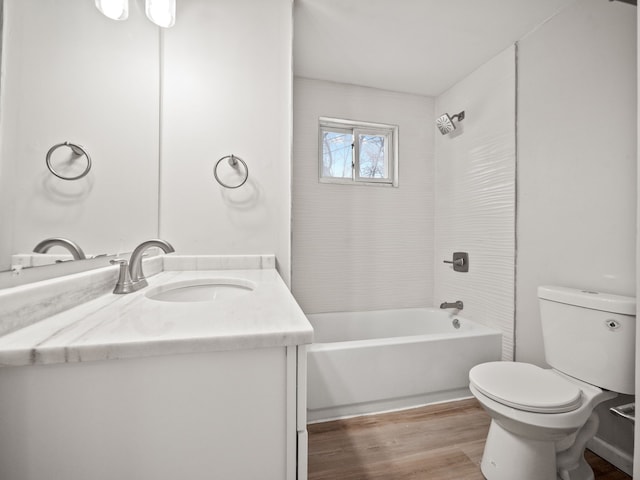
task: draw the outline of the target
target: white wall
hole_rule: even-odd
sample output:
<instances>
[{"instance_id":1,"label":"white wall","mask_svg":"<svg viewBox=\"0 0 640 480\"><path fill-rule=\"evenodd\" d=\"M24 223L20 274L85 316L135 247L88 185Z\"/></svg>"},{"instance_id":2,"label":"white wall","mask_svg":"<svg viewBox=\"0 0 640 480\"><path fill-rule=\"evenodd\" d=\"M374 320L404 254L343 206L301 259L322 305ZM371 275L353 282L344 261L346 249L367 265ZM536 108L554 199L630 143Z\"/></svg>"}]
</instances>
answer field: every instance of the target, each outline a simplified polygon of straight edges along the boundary
<instances>
[{"instance_id":1,"label":"white wall","mask_svg":"<svg viewBox=\"0 0 640 480\"><path fill-rule=\"evenodd\" d=\"M515 200L515 108L516 90L515 69L515 48L511 47L498 55L462 80L436 99L436 117L446 112L452 115L464 110L466 117L455 131L445 136L437 134L435 144L435 277L434 296L436 302L460 300L464 302L464 316L500 330L503 335L503 359L513 359L514 298ZM451 266L443 263L444 259L451 260L454 251L465 251L469 253L469 273L455 272Z\"/></svg>"},{"instance_id":2,"label":"white wall","mask_svg":"<svg viewBox=\"0 0 640 480\"><path fill-rule=\"evenodd\" d=\"M290 266L290 223L291 94L292 0L180 0L176 26L163 32L164 56L163 69L162 148L160 190L160 235L173 243L177 251L184 253L217 254L252 254L275 253L281 274L288 283ZM235 190L224 189L214 179L212 170L218 158L231 154L241 157L249 167L249 180L243 187ZM226 175L227 165L221 165L221 174Z\"/></svg>"},{"instance_id":3,"label":"white wall","mask_svg":"<svg viewBox=\"0 0 640 480\"><path fill-rule=\"evenodd\" d=\"M636 16L635 7L623 3L586 0L574 4L519 42L518 135L518 195L516 325L516 359L545 366L536 287L542 283L584 288L635 296L636 252L636 189L637 147ZM628 423L609 414L605 408L631 401L628 396L598 407L602 424L596 442L591 448L604 445L607 450L597 451L624 469L630 469L633 433Z\"/></svg>"},{"instance_id":4,"label":"white wall","mask_svg":"<svg viewBox=\"0 0 640 480\"><path fill-rule=\"evenodd\" d=\"M633 473L633 477L640 478L640 429L634 427L634 450L633 454L634 460ZM635 231L636 241L636 260L635 264L636 272L640 271L640 199L637 195L636 204L636 227ZM637 30L636 45L637 46L636 59L637 63L636 68L636 93L640 88L640 49L640 29ZM636 396L640 395L640 355L636 354L635 366L636 370ZM636 97L636 117L637 121L636 130L636 147L640 146L638 140L640 137L640 106ZM640 275L636 275L635 293L636 299L640 298ZM640 352L640 329L636 329L636 352ZM640 172L636 171L636 192L640 190ZM636 10L636 26L640 21L640 11ZM638 163L638 157L636 154L636 166Z\"/></svg>"},{"instance_id":5,"label":"white wall","mask_svg":"<svg viewBox=\"0 0 640 480\"><path fill-rule=\"evenodd\" d=\"M293 220L293 293L305 312L353 311L424 306L432 306L433 273L433 99L426 97L336 83L296 78L294 84ZM318 120L321 116L399 125L399 187L341 185L318 182Z\"/></svg>"},{"instance_id":6,"label":"white wall","mask_svg":"<svg viewBox=\"0 0 640 480\"><path fill-rule=\"evenodd\" d=\"M518 360L545 365L536 289L538 285L549 284L579 287L633 296L635 290L636 160L636 24L634 7L622 3L586 0L574 4L519 42L518 137L518 194L516 339Z\"/></svg>"},{"instance_id":7,"label":"white wall","mask_svg":"<svg viewBox=\"0 0 640 480\"><path fill-rule=\"evenodd\" d=\"M10 253L29 253L39 241L52 236L68 237L77 242L88 254L112 253L131 250L139 241L157 235L157 189L159 64L158 29L145 18L143 11L132 7L128 22L115 22L104 17L91 1L63 0L5 0L2 71L2 148L0 160L0 213L2 236L0 247L0 270L8 269ZM55 177L46 169L45 156L51 146L66 141L77 143L85 147L93 159L92 171L79 181L65 181ZM69 149L63 147L52 156L56 163L70 158Z\"/></svg>"}]
</instances>

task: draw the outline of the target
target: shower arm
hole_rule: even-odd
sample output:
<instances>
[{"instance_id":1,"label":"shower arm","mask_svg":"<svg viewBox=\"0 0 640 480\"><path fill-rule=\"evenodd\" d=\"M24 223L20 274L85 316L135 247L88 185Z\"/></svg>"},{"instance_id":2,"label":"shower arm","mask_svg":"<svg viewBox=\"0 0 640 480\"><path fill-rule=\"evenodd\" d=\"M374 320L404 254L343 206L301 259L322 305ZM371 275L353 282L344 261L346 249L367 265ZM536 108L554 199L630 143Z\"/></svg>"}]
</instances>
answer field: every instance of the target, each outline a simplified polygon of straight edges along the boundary
<instances>
[{"instance_id":1,"label":"shower arm","mask_svg":"<svg viewBox=\"0 0 640 480\"><path fill-rule=\"evenodd\" d=\"M452 120L455 119L459 121L462 121L465 117L465 111L461 111L461 112L450 117Z\"/></svg>"}]
</instances>

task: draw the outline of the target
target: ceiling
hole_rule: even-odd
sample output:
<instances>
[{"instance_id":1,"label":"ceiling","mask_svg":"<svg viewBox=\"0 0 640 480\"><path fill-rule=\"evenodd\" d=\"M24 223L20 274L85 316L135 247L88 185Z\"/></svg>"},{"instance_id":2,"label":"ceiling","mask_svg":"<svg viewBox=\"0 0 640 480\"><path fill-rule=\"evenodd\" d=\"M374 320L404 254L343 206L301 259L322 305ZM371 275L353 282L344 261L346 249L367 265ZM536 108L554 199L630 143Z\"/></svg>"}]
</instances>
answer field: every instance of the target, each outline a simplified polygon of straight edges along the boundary
<instances>
[{"instance_id":1,"label":"ceiling","mask_svg":"<svg viewBox=\"0 0 640 480\"><path fill-rule=\"evenodd\" d=\"M580 0L294 0L294 73L298 76L431 96L438 96L475 69L553 16L568 5Z\"/></svg>"}]
</instances>

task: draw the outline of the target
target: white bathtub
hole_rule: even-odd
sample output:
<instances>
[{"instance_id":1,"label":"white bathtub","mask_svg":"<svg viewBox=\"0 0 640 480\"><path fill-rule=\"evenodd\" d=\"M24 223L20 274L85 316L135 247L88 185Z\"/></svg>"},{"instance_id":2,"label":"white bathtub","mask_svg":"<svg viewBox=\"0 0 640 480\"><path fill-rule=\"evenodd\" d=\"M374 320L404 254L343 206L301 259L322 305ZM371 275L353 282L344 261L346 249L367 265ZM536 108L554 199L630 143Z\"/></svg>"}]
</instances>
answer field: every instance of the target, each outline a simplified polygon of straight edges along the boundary
<instances>
[{"instance_id":1,"label":"white bathtub","mask_svg":"<svg viewBox=\"0 0 640 480\"><path fill-rule=\"evenodd\" d=\"M501 335L499 331L483 326L447 311L429 308L363 312L312 314L307 316L314 328L314 343L308 349L308 422L315 422L344 417L412 407L471 396L468 388L468 372L475 364L501 359ZM452 325L457 318L459 329Z\"/></svg>"}]
</instances>

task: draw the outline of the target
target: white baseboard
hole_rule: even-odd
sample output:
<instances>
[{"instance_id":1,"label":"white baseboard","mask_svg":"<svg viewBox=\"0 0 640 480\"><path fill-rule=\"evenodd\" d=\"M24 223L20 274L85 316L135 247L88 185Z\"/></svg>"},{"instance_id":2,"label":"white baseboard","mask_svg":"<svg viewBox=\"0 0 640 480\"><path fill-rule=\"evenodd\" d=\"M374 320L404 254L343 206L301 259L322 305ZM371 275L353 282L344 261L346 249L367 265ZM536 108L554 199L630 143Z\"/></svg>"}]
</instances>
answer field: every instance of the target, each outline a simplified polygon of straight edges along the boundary
<instances>
[{"instance_id":1,"label":"white baseboard","mask_svg":"<svg viewBox=\"0 0 640 480\"><path fill-rule=\"evenodd\" d=\"M587 447L596 454L626 473L631 476L633 475L633 457L631 453L626 452L611 444L606 442L598 437L594 437L588 442Z\"/></svg>"}]
</instances>

